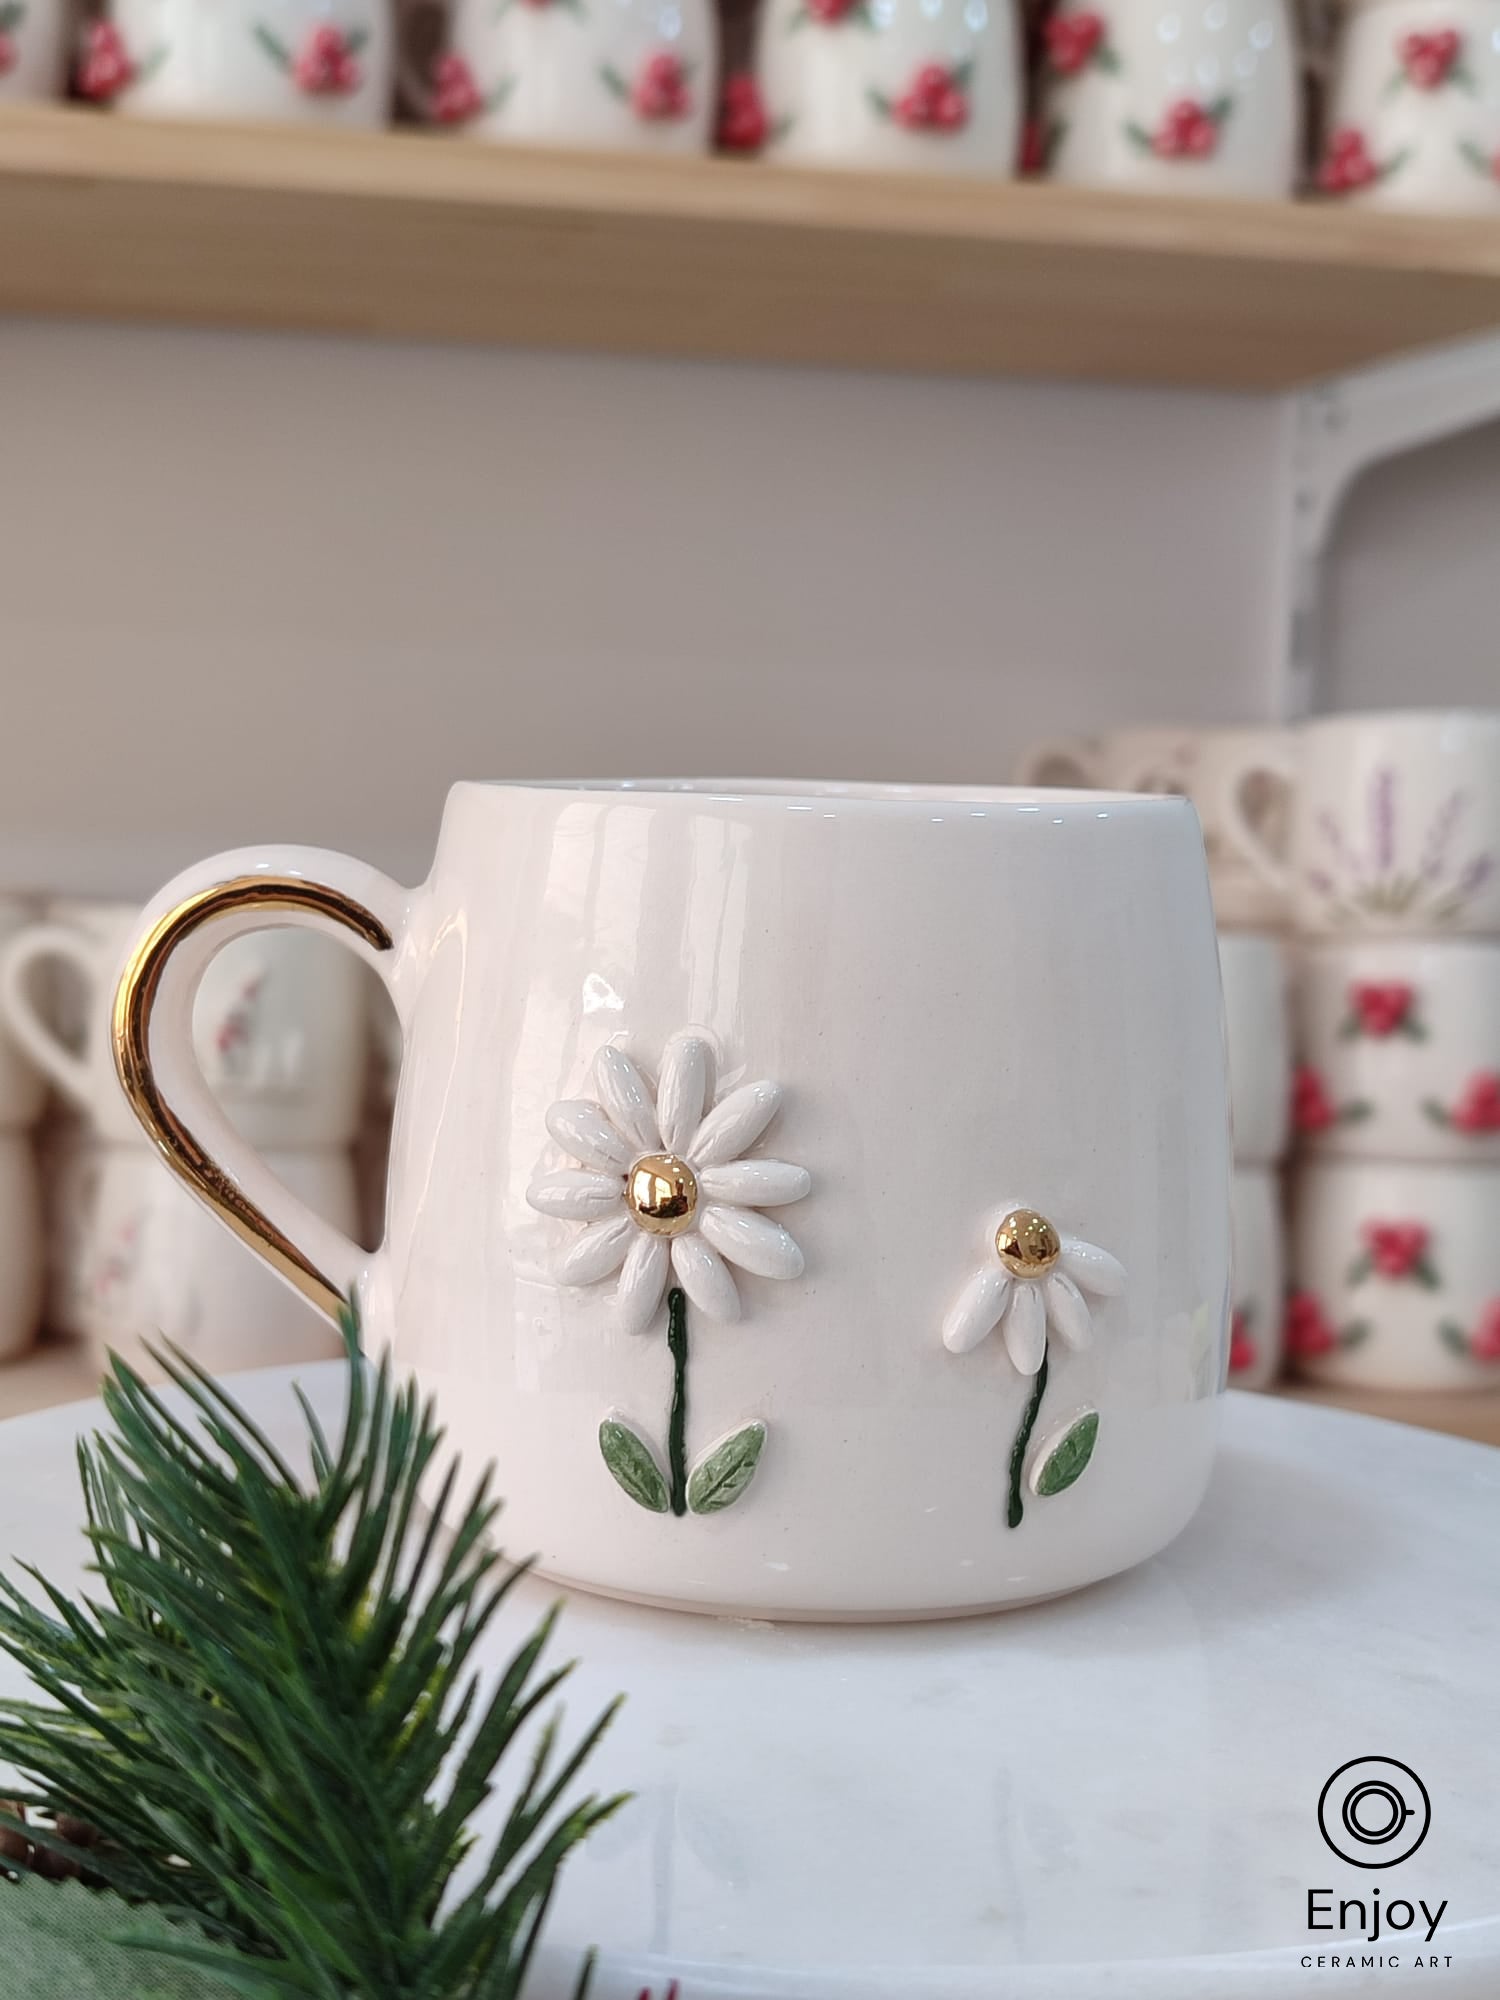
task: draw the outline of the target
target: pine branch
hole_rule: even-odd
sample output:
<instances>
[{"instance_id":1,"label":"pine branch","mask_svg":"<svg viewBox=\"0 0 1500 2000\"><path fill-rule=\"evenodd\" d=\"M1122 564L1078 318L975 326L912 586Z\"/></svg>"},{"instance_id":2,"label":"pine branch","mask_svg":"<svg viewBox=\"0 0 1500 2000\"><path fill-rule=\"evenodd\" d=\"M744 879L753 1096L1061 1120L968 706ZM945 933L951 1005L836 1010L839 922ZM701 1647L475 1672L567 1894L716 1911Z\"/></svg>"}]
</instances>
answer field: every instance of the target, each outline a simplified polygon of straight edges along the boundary
<instances>
[{"instance_id":1,"label":"pine branch","mask_svg":"<svg viewBox=\"0 0 1500 2000\"><path fill-rule=\"evenodd\" d=\"M0 1648L25 1666L42 1701L0 1701L0 1756L26 1775L25 1818L0 1821L125 1899L197 1932L152 1931L152 1950L180 1958L248 2000L516 2000L564 1859L622 1799L563 1800L613 1714L612 1707L561 1757L556 1717L536 1731L529 1766L487 1856L474 1858L471 1887L452 1893L471 1846L468 1823L495 1788L500 1765L570 1669L542 1669L557 1610L523 1643L486 1698L471 1660L525 1566L506 1566L489 1539L499 1508L484 1477L456 1509L457 1473L429 1401L361 1358L354 1307L347 1313L348 1400L342 1433L331 1443L304 1400L310 1477L299 1477L228 1393L174 1349L163 1363L189 1408L182 1418L118 1358L102 1393L111 1429L78 1452L97 1595L71 1600L32 1572L30 1593L0 1577ZM424 1522L419 1497L438 1471L438 1510ZM100 1837L85 1849L63 1836L79 1821Z\"/></svg>"}]
</instances>

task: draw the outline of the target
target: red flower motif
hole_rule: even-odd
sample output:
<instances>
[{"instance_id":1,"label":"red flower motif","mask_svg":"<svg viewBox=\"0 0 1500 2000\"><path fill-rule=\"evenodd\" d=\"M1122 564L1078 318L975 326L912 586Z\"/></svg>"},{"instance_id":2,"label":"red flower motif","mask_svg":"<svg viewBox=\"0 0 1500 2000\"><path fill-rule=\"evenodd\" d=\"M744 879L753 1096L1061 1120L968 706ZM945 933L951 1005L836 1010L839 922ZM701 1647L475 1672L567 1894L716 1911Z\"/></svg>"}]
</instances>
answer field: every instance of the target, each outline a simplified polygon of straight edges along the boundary
<instances>
[{"instance_id":1,"label":"red flower motif","mask_svg":"<svg viewBox=\"0 0 1500 2000\"><path fill-rule=\"evenodd\" d=\"M1461 53L1462 35L1450 29L1431 33L1413 32L1400 39L1397 51L1406 79L1416 88L1426 91L1438 89L1446 82Z\"/></svg>"},{"instance_id":2,"label":"red flower motif","mask_svg":"<svg viewBox=\"0 0 1500 2000\"><path fill-rule=\"evenodd\" d=\"M921 67L906 90L891 105L891 117L906 130L955 133L968 123L969 107L964 92L963 73L932 62Z\"/></svg>"},{"instance_id":3,"label":"red flower motif","mask_svg":"<svg viewBox=\"0 0 1500 2000\"><path fill-rule=\"evenodd\" d=\"M1231 1373L1242 1372L1255 1366L1258 1356L1258 1348L1250 1334L1247 1317L1242 1310L1235 1310L1231 1317L1231 1334L1229 1354L1229 1369Z\"/></svg>"},{"instance_id":4,"label":"red flower motif","mask_svg":"<svg viewBox=\"0 0 1500 2000\"><path fill-rule=\"evenodd\" d=\"M1373 1221L1364 1225L1361 1233L1376 1274L1389 1280L1401 1280L1416 1271L1422 1263L1430 1240L1430 1231L1424 1224L1413 1222L1385 1222Z\"/></svg>"},{"instance_id":5,"label":"red flower motif","mask_svg":"<svg viewBox=\"0 0 1500 2000\"><path fill-rule=\"evenodd\" d=\"M860 0L805 0L807 14L822 25L830 26L837 25L860 4Z\"/></svg>"},{"instance_id":6,"label":"red flower motif","mask_svg":"<svg viewBox=\"0 0 1500 2000\"><path fill-rule=\"evenodd\" d=\"M1396 1032L1405 1024L1415 996L1415 988L1406 982L1354 982L1349 989L1349 1005L1361 1029L1367 1036L1385 1038Z\"/></svg>"},{"instance_id":7,"label":"red flower motif","mask_svg":"<svg viewBox=\"0 0 1500 2000\"><path fill-rule=\"evenodd\" d=\"M1315 1357L1334 1351L1339 1345L1338 1335L1315 1294L1305 1291L1293 1292L1287 1301L1284 1330L1286 1347L1289 1355L1301 1358Z\"/></svg>"},{"instance_id":8,"label":"red flower motif","mask_svg":"<svg viewBox=\"0 0 1500 2000\"><path fill-rule=\"evenodd\" d=\"M647 122L671 122L685 117L691 108L687 74L679 56L663 51L650 56L643 65L631 90L631 103L638 116Z\"/></svg>"},{"instance_id":9,"label":"red flower motif","mask_svg":"<svg viewBox=\"0 0 1500 2000\"><path fill-rule=\"evenodd\" d=\"M745 72L728 76L723 84L717 128L717 143L723 150L753 154L764 144L768 130L768 120L757 80L753 74Z\"/></svg>"},{"instance_id":10,"label":"red flower motif","mask_svg":"<svg viewBox=\"0 0 1500 2000\"><path fill-rule=\"evenodd\" d=\"M8 74L16 68L20 58L19 46L13 36L0 31L0 77Z\"/></svg>"},{"instance_id":11,"label":"red flower motif","mask_svg":"<svg viewBox=\"0 0 1500 2000\"><path fill-rule=\"evenodd\" d=\"M1449 1114L1449 1121L1454 1128L1472 1136L1500 1132L1500 1072L1487 1071L1477 1073L1471 1077L1462 1095Z\"/></svg>"},{"instance_id":12,"label":"red flower motif","mask_svg":"<svg viewBox=\"0 0 1500 2000\"><path fill-rule=\"evenodd\" d=\"M1356 128L1344 126L1331 134L1317 177L1319 187L1327 193L1347 193L1367 186L1379 179L1381 169L1369 151L1364 135Z\"/></svg>"},{"instance_id":13,"label":"red flower motif","mask_svg":"<svg viewBox=\"0 0 1500 2000\"><path fill-rule=\"evenodd\" d=\"M1219 140L1219 122L1208 108L1191 99L1182 99L1170 106L1151 139L1151 150L1163 159L1208 158L1216 151Z\"/></svg>"},{"instance_id":14,"label":"red flower motif","mask_svg":"<svg viewBox=\"0 0 1500 2000\"><path fill-rule=\"evenodd\" d=\"M1469 1353L1473 1358L1488 1362L1500 1362L1500 1298L1489 1302L1483 1310L1479 1323L1469 1341Z\"/></svg>"},{"instance_id":15,"label":"red flower motif","mask_svg":"<svg viewBox=\"0 0 1500 2000\"><path fill-rule=\"evenodd\" d=\"M117 28L108 21L96 21L88 28L84 54L77 77L77 87L84 97L97 102L110 102L130 84L136 73L136 67Z\"/></svg>"},{"instance_id":16,"label":"red flower motif","mask_svg":"<svg viewBox=\"0 0 1500 2000\"><path fill-rule=\"evenodd\" d=\"M440 55L434 63L432 73L431 115L435 122L447 125L462 124L478 116L484 109L484 100L468 62L460 55L451 52Z\"/></svg>"},{"instance_id":17,"label":"red flower motif","mask_svg":"<svg viewBox=\"0 0 1500 2000\"><path fill-rule=\"evenodd\" d=\"M1321 1075L1314 1067L1304 1065L1297 1068L1293 1079L1292 1118L1296 1131L1310 1134L1326 1130L1337 1121L1337 1111L1329 1097Z\"/></svg>"},{"instance_id":18,"label":"red flower motif","mask_svg":"<svg viewBox=\"0 0 1500 2000\"><path fill-rule=\"evenodd\" d=\"M294 84L303 93L314 96L347 96L357 90L361 81L361 70L345 32L333 24L322 24L311 30L293 64L291 73Z\"/></svg>"},{"instance_id":19,"label":"red flower motif","mask_svg":"<svg viewBox=\"0 0 1500 2000\"><path fill-rule=\"evenodd\" d=\"M1037 175L1045 173L1048 162L1048 137L1045 122L1034 114L1023 121L1018 164L1018 171L1024 175Z\"/></svg>"},{"instance_id":20,"label":"red flower motif","mask_svg":"<svg viewBox=\"0 0 1500 2000\"><path fill-rule=\"evenodd\" d=\"M1043 30L1048 65L1058 76L1074 76L1085 68L1104 44L1106 25L1102 16L1092 11L1060 13L1046 22Z\"/></svg>"}]
</instances>

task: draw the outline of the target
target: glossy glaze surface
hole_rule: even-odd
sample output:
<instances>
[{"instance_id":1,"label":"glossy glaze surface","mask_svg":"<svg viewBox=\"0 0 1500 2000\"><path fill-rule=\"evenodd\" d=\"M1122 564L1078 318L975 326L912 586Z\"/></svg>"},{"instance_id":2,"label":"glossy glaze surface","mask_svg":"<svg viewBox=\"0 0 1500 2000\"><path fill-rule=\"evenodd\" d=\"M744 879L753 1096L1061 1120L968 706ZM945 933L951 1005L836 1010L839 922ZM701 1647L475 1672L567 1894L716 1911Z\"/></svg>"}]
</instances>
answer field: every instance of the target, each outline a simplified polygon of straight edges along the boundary
<instances>
[{"instance_id":1,"label":"glossy glaze surface","mask_svg":"<svg viewBox=\"0 0 1500 2000\"><path fill-rule=\"evenodd\" d=\"M1287 1150L1291 1080L1291 1048L1286 948L1277 937L1242 933L1221 935L1219 942L1229 1071L1234 1152L1237 1164L1269 1166L1279 1161Z\"/></svg>"},{"instance_id":2,"label":"glossy glaze surface","mask_svg":"<svg viewBox=\"0 0 1500 2000\"><path fill-rule=\"evenodd\" d=\"M1231 1387L1249 1390L1266 1388L1281 1373L1285 1294L1281 1175L1266 1166L1236 1166L1232 1186L1233 1296L1228 1380Z\"/></svg>"},{"instance_id":3,"label":"glossy glaze surface","mask_svg":"<svg viewBox=\"0 0 1500 2000\"><path fill-rule=\"evenodd\" d=\"M16 1131L33 1125L42 1111L46 1093L44 1077L0 1019L0 1131ZM36 920L36 911L18 898L0 898L0 948Z\"/></svg>"},{"instance_id":4,"label":"glossy glaze surface","mask_svg":"<svg viewBox=\"0 0 1500 2000\"><path fill-rule=\"evenodd\" d=\"M634 1801L567 1866L531 1982L536 2000L572 2000L584 1947L599 1947L596 2000L663 1999L674 1977L684 2000L1305 2000L1307 1993L1439 1990L1451 2000L1491 2000L1500 1984L1500 1834L1494 1814L1493 1662L1500 1649L1500 1596L1493 1588L1500 1452L1264 1397L1224 1398L1221 1448L1206 1502L1188 1531L1155 1561L1085 1594L994 1618L863 1631L685 1619L575 1595L565 1609L556 1649L582 1661L566 1688L567 1730L577 1733L618 1692L628 1698L585 1777L588 1787L630 1790ZM0 1428L0 1548L37 1562L66 1589L84 1581L72 1439L100 1419L93 1403L16 1421ZM1370 1750L1403 1756L1430 1788L1433 1829L1419 1854L1378 1878L1335 1861L1316 1830L1316 1799L1335 1765ZM1367 1949L1358 1936L1307 1932L1307 1888L1368 1897L1372 1878L1388 1897L1448 1899L1434 1947L1452 1963L1353 1973L1302 1966L1308 1951ZM301 1435L285 1376L239 1379L234 1390L284 1450ZM543 1582L522 1583L480 1654L492 1676L554 1595ZM326 1426L337 1421L341 1374L321 1368L303 1378ZM1410 1959L1414 1943L1386 1932L1378 1945ZM508 1803L503 1788L481 1816L492 1829ZM0 1687L19 1690L18 1669L0 1660Z\"/></svg>"}]
</instances>

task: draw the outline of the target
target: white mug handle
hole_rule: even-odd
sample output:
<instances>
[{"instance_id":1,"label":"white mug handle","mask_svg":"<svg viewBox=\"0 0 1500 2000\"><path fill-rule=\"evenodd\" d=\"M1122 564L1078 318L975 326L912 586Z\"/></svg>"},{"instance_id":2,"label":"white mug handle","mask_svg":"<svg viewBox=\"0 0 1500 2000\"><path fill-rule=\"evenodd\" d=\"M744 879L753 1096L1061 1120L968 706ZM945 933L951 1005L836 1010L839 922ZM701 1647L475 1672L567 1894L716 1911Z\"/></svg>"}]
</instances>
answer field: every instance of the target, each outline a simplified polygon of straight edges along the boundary
<instances>
[{"instance_id":1,"label":"white mug handle","mask_svg":"<svg viewBox=\"0 0 1500 2000\"><path fill-rule=\"evenodd\" d=\"M92 1018L100 980L99 948L73 930L61 924L43 922L27 926L9 940L0 956L0 1016L13 1039L30 1059L77 1107L94 1112L94 1077L88 1062L63 1041L38 1005L29 977L37 966L61 960L77 971L88 995L87 1017Z\"/></svg>"},{"instance_id":2,"label":"white mug handle","mask_svg":"<svg viewBox=\"0 0 1500 2000\"><path fill-rule=\"evenodd\" d=\"M290 847L230 851L185 870L148 905L119 979L111 1018L115 1068L133 1111L168 1166L228 1229L326 1317L336 1322L351 1290L367 1290L375 1259L290 1192L235 1129L213 1097L196 1058L191 1027L197 986L214 955L234 938L258 930L295 925L339 938L376 971L387 987L404 1028L406 1016L393 976L409 911L409 892L366 864L330 850Z\"/></svg>"},{"instance_id":3,"label":"white mug handle","mask_svg":"<svg viewBox=\"0 0 1500 2000\"><path fill-rule=\"evenodd\" d=\"M1227 845L1282 897L1291 897L1295 875L1289 859L1273 851L1246 809L1245 790L1251 779L1267 776L1291 791L1297 781L1297 753L1292 740L1274 749L1261 747L1233 766L1222 777L1217 802Z\"/></svg>"},{"instance_id":4,"label":"white mug handle","mask_svg":"<svg viewBox=\"0 0 1500 2000\"><path fill-rule=\"evenodd\" d=\"M1086 790L1099 787L1103 781L1103 751L1101 746L1087 739L1073 738L1053 738L1034 744L1024 752L1016 768L1015 782L1021 786L1061 787Z\"/></svg>"}]
</instances>

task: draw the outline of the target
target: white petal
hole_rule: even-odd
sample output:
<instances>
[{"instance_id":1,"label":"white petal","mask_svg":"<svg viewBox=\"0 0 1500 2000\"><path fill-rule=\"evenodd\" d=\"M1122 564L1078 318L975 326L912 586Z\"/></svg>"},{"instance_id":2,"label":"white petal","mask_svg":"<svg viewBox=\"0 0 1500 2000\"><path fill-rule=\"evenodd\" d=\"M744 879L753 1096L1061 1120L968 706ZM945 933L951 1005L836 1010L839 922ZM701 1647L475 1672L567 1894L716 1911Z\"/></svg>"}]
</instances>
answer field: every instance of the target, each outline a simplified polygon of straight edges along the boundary
<instances>
[{"instance_id":1,"label":"white petal","mask_svg":"<svg viewBox=\"0 0 1500 2000\"><path fill-rule=\"evenodd\" d=\"M633 1158L632 1150L610 1122L599 1105L586 1099L554 1103L546 1115L546 1129L559 1145L586 1168L623 1174Z\"/></svg>"},{"instance_id":2,"label":"white petal","mask_svg":"<svg viewBox=\"0 0 1500 2000\"><path fill-rule=\"evenodd\" d=\"M561 1170L542 1176L528 1188L526 1199L533 1208L544 1214L571 1220L600 1220L612 1215L622 1204L623 1188L620 1176L571 1169Z\"/></svg>"},{"instance_id":3,"label":"white petal","mask_svg":"<svg viewBox=\"0 0 1500 2000\"><path fill-rule=\"evenodd\" d=\"M746 1208L711 1203L699 1214L699 1232L721 1253L750 1274L773 1279L793 1279L803 1274L804 1258L799 1246L783 1226Z\"/></svg>"},{"instance_id":4,"label":"white petal","mask_svg":"<svg viewBox=\"0 0 1500 2000\"><path fill-rule=\"evenodd\" d=\"M1069 1346L1076 1350L1086 1349L1092 1341L1092 1322L1089 1308L1081 1292L1071 1279L1055 1269L1044 1281L1047 1319Z\"/></svg>"},{"instance_id":5,"label":"white petal","mask_svg":"<svg viewBox=\"0 0 1500 2000\"><path fill-rule=\"evenodd\" d=\"M561 1261L557 1273L560 1283L580 1286L594 1283L616 1271L623 1262L632 1236L637 1233L629 1215L622 1215L607 1221L589 1225L574 1242Z\"/></svg>"},{"instance_id":6,"label":"white petal","mask_svg":"<svg viewBox=\"0 0 1500 2000\"><path fill-rule=\"evenodd\" d=\"M706 1116L685 1157L696 1168L707 1168L735 1159L761 1136L777 1110L781 1097L780 1087L767 1079L743 1085L729 1094Z\"/></svg>"},{"instance_id":7,"label":"white petal","mask_svg":"<svg viewBox=\"0 0 1500 2000\"><path fill-rule=\"evenodd\" d=\"M632 1060L618 1047L606 1046L599 1051L595 1064L595 1077L602 1105L611 1121L630 1146L638 1153L657 1151L661 1142L650 1094L644 1079Z\"/></svg>"},{"instance_id":8,"label":"white petal","mask_svg":"<svg viewBox=\"0 0 1500 2000\"><path fill-rule=\"evenodd\" d=\"M670 1152L683 1156L702 1119L707 1090L711 1045L700 1031L686 1028L670 1037L663 1052L657 1098L657 1118L663 1147Z\"/></svg>"},{"instance_id":9,"label":"white petal","mask_svg":"<svg viewBox=\"0 0 1500 2000\"><path fill-rule=\"evenodd\" d=\"M1101 1296L1118 1296L1125 1290L1126 1274L1123 1266L1109 1253L1078 1238L1063 1236L1061 1240L1061 1265L1064 1272L1085 1291Z\"/></svg>"},{"instance_id":10,"label":"white petal","mask_svg":"<svg viewBox=\"0 0 1500 2000\"><path fill-rule=\"evenodd\" d=\"M622 1332L641 1333L647 1329L661 1304L666 1285L669 1263L667 1239L636 1230L635 1238L626 1255L616 1293L616 1320Z\"/></svg>"},{"instance_id":11,"label":"white petal","mask_svg":"<svg viewBox=\"0 0 1500 2000\"><path fill-rule=\"evenodd\" d=\"M956 1354L968 1352L982 1342L996 1325L1003 1310L1012 1282L1009 1274L996 1263L980 1269L968 1283L943 1322L942 1339L949 1351Z\"/></svg>"},{"instance_id":12,"label":"white petal","mask_svg":"<svg viewBox=\"0 0 1500 2000\"><path fill-rule=\"evenodd\" d=\"M696 1232L679 1235L671 1241L671 1262L676 1279L693 1305L713 1319L723 1322L734 1322L740 1317L740 1300L733 1277L718 1254Z\"/></svg>"},{"instance_id":13,"label":"white petal","mask_svg":"<svg viewBox=\"0 0 1500 2000\"><path fill-rule=\"evenodd\" d=\"M750 1158L703 1169L698 1177L701 1191L710 1198L761 1207L785 1205L803 1199L811 1188L811 1178L806 1169L789 1163L768 1159Z\"/></svg>"},{"instance_id":14,"label":"white petal","mask_svg":"<svg viewBox=\"0 0 1500 2000\"><path fill-rule=\"evenodd\" d=\"M1046 1350L1046 1313L1041 1287L1035 1280L1021 1280L1015 1284L1004 1318L1004 1340L1009 1355L1018 1372L1025 1377L1034 1377L1040 1368Z\"/></svg>"}]
</instances>

